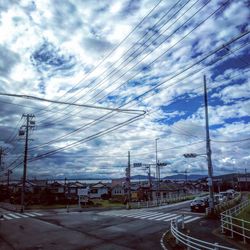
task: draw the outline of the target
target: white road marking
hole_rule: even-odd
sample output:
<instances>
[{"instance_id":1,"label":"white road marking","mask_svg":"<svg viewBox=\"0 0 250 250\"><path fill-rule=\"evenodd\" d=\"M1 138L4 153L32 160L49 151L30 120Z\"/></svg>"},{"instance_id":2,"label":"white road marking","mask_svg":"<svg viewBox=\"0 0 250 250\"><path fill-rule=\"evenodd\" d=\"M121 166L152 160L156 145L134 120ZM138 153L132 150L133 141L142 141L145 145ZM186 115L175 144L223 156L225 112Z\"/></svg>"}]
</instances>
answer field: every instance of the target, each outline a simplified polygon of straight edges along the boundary
<instances>
[{"instance_id":1,"label":"white road marking","mask_svg":"<svg viewBox=\"0 0 250 250\"><path fill-rule=\"evenodd\" d=\"M162 214L161 212L160 214L152 216L145 217L147 218L145 219L154 220L157 218L164 216L163 212Z\"/></svg>"},{"instance_id":2,"label":"white road marking","mask_svg":"<svg viewBox=\"0 0 250 250\"><path fill-rule=\"evenodd\" d=\"M145 214L141 212L141 213L127 213L127 214L125 214L123 213L122 215L120 215L121 217L131 217L132 216L142 215L142 214ZM119 216L119 215L118 216Z\"/></svg>"},{"instance_id":3,"label":"white road marking","mask_svg":"<svg viewBox=\"0 0 250 250\"><path fill-rule=\"evenodd\" d=\"M29 216L19 213L18 212L18 216L26 218Z\"/></svg>"},{"instance_id":4,"label":"white road marking","mask_svg":"<svg viewBox=\"0 0 250 250\"><path fill-rule=\"evenodd\" d=\"M177 215L175 214L166 214L166 215L156 219L158 221L159 220L163 220L168 218L174 215Z\"/></svg>"},{"instance_id":5,"label":"white road marking","mask_svg":"<svg viewBox=\"0 0 250 250\"><path fill-rule=\"evenodd\" d=\"M13 218L6 215L3 215L5 219L9 220L12 219L13 219Z\"/></svg>"},{"instance_id":6,"label":"white road marking","mask_svg":"<svg viewBox=\"0 0 250 250\"><path fill-rule=\"evenodd\" d=\"M142 219L152 217L157 217L163 215L162 213L155 214L151 213L150 214L146 214L139 216L134 216L134 218L138 218Z\"/></svg>"},{"instance_id":7,"label":"white road marking","mask_svg":"<svg viewBox=\"0 0 250 250\"><path fill-rule=\"evenodd\" d=\"M200 219L200 217L194 217L186 221L185 222L185 223L189 223L194 221L198 219Z\"/></svg>"},{"instance_id":8,"label":"white road marking","mask_svg":"<svg viewBox=\"0 0 250 250\"><path fill-rule=\"evenodd\" d=\"M34 214L38 216L42 216L43 214L35 212L32 212L32 214Z\"/></svg>"},{"instance_id":9,"label":"white road marking","mask_svg":"<svg viewBox=\"0 0 250 250\"><path fill-rule=\"evenodd\" d=\"M140 219L160 221L168 222L174 219L179 218L180 218L179 222L183 221L182 220L182 216L181 214L157 212L141 210L140 211L136 210L124 210L120 211L109 211L98 213L101 215L115 216L131 218L138 219ZM189 214L184 216L184 223L188 223L196 220L200 218L202 217L200 217L194 216Z\"/></svg>"},{"instance_id":10,"label":"white road marking","mask_svg":"<svg viewBox=\"0 0 250 250\"><path fill-rule=\"evenodd\" d=\"M34 217L35 215L31 213L26 213L28 212L24 213L24 214L29 216Z\"/></svg>"},{"instance_id":11,"label":"white road marking","mask_svg":"<svg viewBox=\"0 0 250 250\"><path fill-rule=\"evenodd\" d=\"M43 214L35 212L30 212L28 213L15 213L3 214L3 218L0 219L1 220L5 220L18 219L31 217L40 216Z\"/></svg>"},{"instance_id":12,"label":"white road marking","mask_svg":"<svg viewBox=\"0 0 250 250\"><path fill-rule=\"evenodd\" d=\"M9 217L18 218L19 220L20 217L15 214L8 214Z\"/></svg>"},{"instance_id":13,"label":"white road marking","mask_svg":"<svg viewBox=\"0 0 250 250\"><path fill-rule=\"evenodd\" d=\"M162 220L166 222L173 220L171 219L174 219L180 217L180 215L175 216L177 215L173 215L172 217L165 220Z\"/></svg>"},{"instance_id":14,"label":"white road marking","mask_svg":"<svg viewBox=\"0 0 250 250\"><path fill-rule=\"evenodd\" d=\"M185 216L184 218L184 222L185 222L189 219L193 217L190 215L189 216Z\"/></svg>"}]
</instances>

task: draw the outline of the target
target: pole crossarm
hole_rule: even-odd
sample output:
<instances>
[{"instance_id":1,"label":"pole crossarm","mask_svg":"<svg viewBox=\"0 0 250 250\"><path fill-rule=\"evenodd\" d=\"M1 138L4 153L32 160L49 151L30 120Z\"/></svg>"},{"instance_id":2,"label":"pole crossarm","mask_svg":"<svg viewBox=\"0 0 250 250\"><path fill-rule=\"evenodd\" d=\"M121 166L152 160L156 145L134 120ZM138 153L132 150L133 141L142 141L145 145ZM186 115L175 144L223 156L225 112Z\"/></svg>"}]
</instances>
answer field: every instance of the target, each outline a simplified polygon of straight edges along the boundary
<instances>
[{"instance_id":1,"label":"pole crossarm","mask_svg":"<svg viewBox=\"0 0 250 250\"><path fill-rule=\"evenodd\" d=\"M205 153L201 154L193 153L186 153L182 155L186 158L196 158L198 156L208 157L207 156Z\"/></svg>"},{"instance_id":2,"label":"pole crossarm","mask_svg":"<svg viewBox=\"0 0 250 250\"><path fill-rule=\"evenodd\" d=\"M148 112L144 110L132 109L128 109L112 108L99 106L84 104L75 103L67 102L60 101L47 99L34 96L26 95L22 95L7 93L0 92L0 95L5 96L7 96L21 98L35 100L45 102L47 102L59 104L76 106L81 107L96 109L99 109L112 111L124 113L134 113L138 114L139 113L144 115Z\"/></svg>"}]
</instances>

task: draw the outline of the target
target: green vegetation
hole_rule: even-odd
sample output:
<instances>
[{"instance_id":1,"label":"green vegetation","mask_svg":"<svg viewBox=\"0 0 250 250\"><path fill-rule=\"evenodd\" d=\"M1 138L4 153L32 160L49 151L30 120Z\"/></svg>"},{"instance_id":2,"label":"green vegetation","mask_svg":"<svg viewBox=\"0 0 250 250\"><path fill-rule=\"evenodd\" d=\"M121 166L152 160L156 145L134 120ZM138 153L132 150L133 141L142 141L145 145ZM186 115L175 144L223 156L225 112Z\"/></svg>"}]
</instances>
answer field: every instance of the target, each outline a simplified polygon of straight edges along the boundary
<instances>
[{"instance_id":1,"label":"green vegetation","mask_svg":"<svg viewBox=\"0 0 250 250\"><path fill-rule=\"evenodd\" d=\"M67 205L59 204L45 205L41 205L37 204L35 205L30 205L25 208L28 209L32 209L30 210L37 209L56 209L67 208ZM74 208L78 207L78 204L72 204L74 205L69 205L69 208Z\"/></svg>"},{"instance_id":2,"label":"green vegetation","mask_svg":"<svg viewBox=\"0 0 250 250\"><path fill-rule=\"evenodd\" d=\"M107 208L118 207L125 208L125 205L123 203L115 201L105 200L94 200L93 203L94 201L94 206L99 206Z\"/></svg>"},{"instance_id":3,"label":"green vegetation","mask_svg":"<svg viewBox=\"0 0 250 250\"><path fill-rule=\"evenodd\" d=\"M245 208L237 217L237 218L250 222L250 205L247 205L249 206ZM250 229L250 223L245 223L244 227L245 225L245 229L246 228ZM237 221L237 225L238 224L241 222Z\"/></svg>"},{"instance_id":4,"label":"green vegetation","mask_svg":"<svg viewBox=\"0 0 250 250\"><path fill-rule=\"evenodd\" d=\"M250 194L249 192L247 198L248 196L248 200L250 200Z\"/></svg>"}]
</instances>

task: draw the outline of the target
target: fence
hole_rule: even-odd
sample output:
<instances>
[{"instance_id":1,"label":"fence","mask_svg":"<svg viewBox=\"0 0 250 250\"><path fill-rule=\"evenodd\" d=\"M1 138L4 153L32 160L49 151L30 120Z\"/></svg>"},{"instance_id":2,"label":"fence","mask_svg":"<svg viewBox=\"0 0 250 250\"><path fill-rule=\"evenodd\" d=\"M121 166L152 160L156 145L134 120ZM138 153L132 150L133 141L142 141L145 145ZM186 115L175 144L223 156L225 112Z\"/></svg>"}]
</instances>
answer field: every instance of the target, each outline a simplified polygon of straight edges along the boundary
<instances>
[{"instance_id":1,"label":"fence","mask_svg":"<svg viewBox=\"0 0 250 250\"><path fill-rule=\"evenodd\" d=\"M239 214L248 206L250 205L250 200L246 200L238 205L221 213L221 227L222 233L226 233L229 232L232 238L236 235L241 236L245 244L247 239L250 240L250 221L246 221L235 217Z\"/></svg>"},{"instance_id":2,"label":"fence","mask_svg":"<svg viewBox=\"0 0 250 250\"><path fill-rule=\"evenodd\" d=\"M188 250L191 249L195 249L199 250L201 249L220 250L218 249L227 250L235 250L235 248L231 248L224 246L220 245L217 243L212 243L200 240L183 233L182 232L178 230L178 224L181 218L182 217L180 217L176 219L171 221L171 232L174 237L175 237L176 241L177 244L181 243L185 246L186 246ZM182 227L184 230L184 223L182 222L183 227Z\"/></svg>"},{"instance_id":3,"label":"fence","mask_svg":"<svg viewBox=\"0 0 250 250\"><path fill-rule=\"evenodd\" d=\"M219 214L224 211L240 202L241 198L241 193L236 193L236 195L232 200L228 200L219 204L215 205L215 211L218 215Z\"/></svg>"},{"instance_id":4,"label":"fence","mask_svg":"<svg viewBox=\"0 0 250 250\"><path fill-rule=\"evenodd\" d=\"M133 202L130 203L130 207L133 208L144 208L160 206L165 205L172 203L188 200L191 196L185 195L183 196L173 196L165 199L149 201Z\"/></svg>"}]
</instances>

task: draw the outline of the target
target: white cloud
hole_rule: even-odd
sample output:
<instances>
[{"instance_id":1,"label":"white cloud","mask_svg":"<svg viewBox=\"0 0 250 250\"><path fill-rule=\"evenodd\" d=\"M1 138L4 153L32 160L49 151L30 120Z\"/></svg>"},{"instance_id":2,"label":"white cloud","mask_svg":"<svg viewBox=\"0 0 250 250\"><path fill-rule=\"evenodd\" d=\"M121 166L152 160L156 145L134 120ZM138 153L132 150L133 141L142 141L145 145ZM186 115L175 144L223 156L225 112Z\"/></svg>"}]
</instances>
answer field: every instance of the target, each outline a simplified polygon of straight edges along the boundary
<instances>
[{"instance_id":1,"label":"white cloud","mask_svg":"<svg viewBox=\"0 0 250 250\"><path fill-rule=\"evenodd\" d=\"M153 7L157 1L145 0L136 2L127 0L119 1L48 1L13 1L0 6L0 75L1 91L38 96L50 99L74 101L116 107L122 105L160 83L164 83L156 91L128 104L126 108L150 110L149 115L131 125L97 139L77 145L55 155L32 163L30 175L49 174L55 176L82 173L86 170L88 174L122 176L127 162L127 151L131 150L132 160L154 162L154 139L160 136L159 147L159 157L163 160L172 159L175 163L168 169L172 171L189 169L195 172L204 173L205 166L203 161L199 160L191 165L182 158L182 154L188 152L205 152L205 143L177 147L204 139L204 119L202 74L207 73L210 97L209 104L209 116L212 127L211 134L215 139L225 140L246 138L249 134L249 91L249 74L244 71L243 64L233 64L239 55L244 58L248 47L231 54L231 62L226 60L218 62L215 66L208 66L210 59L181 74L182 71L218 46L223 44L246 27L249 14L245 1L232 2L224 11L209 19L196 30L184 39L185 35L218 7L221 1L212 1L182 29L177 29L203 5L202 1L197 2L191 10L181 17L195 1L189 3L172 20L167 21L179 6L161 20L162 28L160 24L154 25L175 3L163 1L149 17L124 42L120 43ZM41 154L88 137L132 117L131 115L117 114L102 122L92 122L108 112L98 110L54 105L19 99L1 97L0 101L13 102L14 104L1 103L0 119L2 127L1 145L17 146L12 157L22 153L22 144L16 141L3 142L11 135L17 132L15 128L22 113L32 113L36 114L37 129L32 133L33 141L31 147L58 138L62 138L54 144L49 143L31 152L31 156ZM221 152L212 154L217 169L226 168L230 157L232 165L249 164L249 154L245 142L231 148L219 143L213 143L213 152ZM242 39L229 47L232 51L243 44L246 40ZM119 48L103 62L99 64L118 44ZM224 51L214 57L224 56ZM77 88L66 93L78 83ZM10 163L12 158L7 158L5 162ZM85 127L90 121L95 124ZM111 156L103 159L99 156ZM107 98L108 93L114 97ZM47 110L39 110L48 106ZM44 50L44 44L49 45Z\"/></svg>"}]
</instances>

